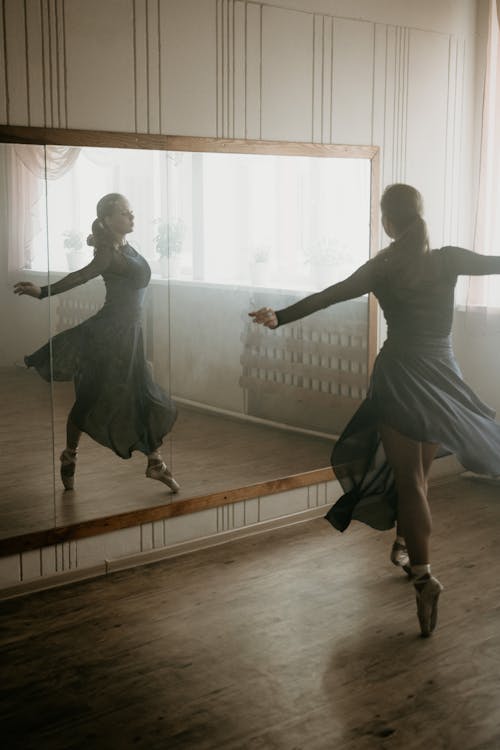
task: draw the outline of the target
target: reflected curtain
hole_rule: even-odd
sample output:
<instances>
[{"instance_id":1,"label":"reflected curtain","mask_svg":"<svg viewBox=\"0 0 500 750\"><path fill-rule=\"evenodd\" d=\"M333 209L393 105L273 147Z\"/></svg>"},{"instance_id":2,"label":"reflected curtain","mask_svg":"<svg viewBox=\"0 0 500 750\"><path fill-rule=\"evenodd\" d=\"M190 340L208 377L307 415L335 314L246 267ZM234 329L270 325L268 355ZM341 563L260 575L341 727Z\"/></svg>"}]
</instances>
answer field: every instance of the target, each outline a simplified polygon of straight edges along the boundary
<instances>
[{"instance_id":1,"label":"reflected curtain","mask_svg":"<svg viewBox=\"0 0 500 750\"><path fill-rule=\"evenodd\" d=\"M80 148L61 146L40 146L19 144L9 149L7 160L8 180L8 270L13 271L31 268L33 253L33 242L42 240L46 245L46 222L45 179L59 179L73 166L80 152Z\"/></svg>"},{"instance_id":2,"label":"reflected curtain","mask_svg":"<svg viewBox=\"0 0 500 750\"><path fill-rule=\"evenodd\" d=\"M479 192L474 239L474 250L484 254L500 254L500 73L500 0L489 0L489 21L481 139ZM467 307L487 307L491 305L499 307L498 295L494 292L498 287L498 277L472 277L469 282L467 298Z\"/></svg>"}]
</instances>

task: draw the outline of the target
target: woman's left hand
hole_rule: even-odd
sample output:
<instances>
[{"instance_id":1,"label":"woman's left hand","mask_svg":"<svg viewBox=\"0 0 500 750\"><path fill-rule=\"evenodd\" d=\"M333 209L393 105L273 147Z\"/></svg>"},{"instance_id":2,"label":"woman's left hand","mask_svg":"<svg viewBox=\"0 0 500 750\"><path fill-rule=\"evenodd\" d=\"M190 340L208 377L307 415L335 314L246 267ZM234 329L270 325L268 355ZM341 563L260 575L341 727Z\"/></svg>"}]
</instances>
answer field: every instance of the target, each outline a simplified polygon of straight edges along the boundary
<instances>
[{"instance_id":1,"label":"woman's left hand","mask_svg":"<svg viewBox=\"0 0 500 750\"><path fill-rule=\"evenodd\" d=\"M264 307L259 309L260 310L250 312L249 316L253 318L255 323L261 324L268 328L273 329L278 326L278 320L275 311L268 307Z\"/></svg>"},{"instance_id":2,"label":"woman's left hand","mask_svg":"<svg viewBox=\"0 0 500 750\"><path fill-rule=\"evenodd\" d=\"M30 282L17 282L14 286L14 293L18 295L27 295L39 299L41 294L41 288L37 285Z\"/></svg>"}]
</instances>

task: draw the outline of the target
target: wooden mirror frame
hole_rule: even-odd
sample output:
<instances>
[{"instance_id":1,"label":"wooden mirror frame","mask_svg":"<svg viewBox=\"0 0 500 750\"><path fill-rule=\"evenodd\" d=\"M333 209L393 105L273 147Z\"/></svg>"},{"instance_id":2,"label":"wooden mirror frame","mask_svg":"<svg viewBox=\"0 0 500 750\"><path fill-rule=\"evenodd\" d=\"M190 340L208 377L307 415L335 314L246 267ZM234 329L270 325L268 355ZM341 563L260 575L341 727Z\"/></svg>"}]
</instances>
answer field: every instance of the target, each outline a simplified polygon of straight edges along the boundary
<instances>
[{"instance_id":1,"label":"wooden mirror frame","mask_svg":"<svg viewBox=\"0 0 500 750\"><path fill-rule=\"evenodd\" d=\"M174 151L272 155L371 159L370 206L370 258L377 252L379 239L379 148L375 146L358 146L279 141L231 139L169 135L159 135L71 129L43 128L0 125L0 143L39 145L56 145ZM156 506L107 516L77 523L24 534L0 540L0 557L67 541L91 536L144 523L187 514L249 499L332 480L332 467L319 469L199 497L166 503ZM368 312L367 367L370 374L377 352L377 306L374 296L369 294Z\"/></svg>"}]
</instances>

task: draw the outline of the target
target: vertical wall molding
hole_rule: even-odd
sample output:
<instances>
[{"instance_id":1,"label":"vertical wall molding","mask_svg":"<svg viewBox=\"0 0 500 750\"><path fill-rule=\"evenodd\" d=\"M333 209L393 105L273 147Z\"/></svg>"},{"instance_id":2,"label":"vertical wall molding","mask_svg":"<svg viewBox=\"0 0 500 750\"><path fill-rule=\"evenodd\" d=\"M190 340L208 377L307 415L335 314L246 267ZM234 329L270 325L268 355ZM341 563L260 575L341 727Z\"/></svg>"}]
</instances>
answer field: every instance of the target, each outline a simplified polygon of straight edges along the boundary
<instances>
[{"instance_id":1,"label":"vertical wall molding","mask_svg":"<svg viewBox=\"0 0 500 750\"><path fill-rule=\"evenodd\" d=\"M216 42L217 76L216 92L217 104L216 110L217 114L216 131L219 138L235 138L235 125L236 77L235 72L237 51L236 46L236 18L238 18L239 29L246 20L246 16L241 15L241 8L237 15L234 0L217 0L216 11ZM244 42L246 49L246 40L239 34L239 43Z\"/></svg>"},{"instance_id":2,"label":"vertical wall molding","mask_svg":"<svg viewBox=\"0 0 500 750\"><path fill-rule=\"evenodd\" d=\"M64 95L64 106L63 110L64 114L64 127L68 127L68 118L67 75L67 55L66 32L66 24L65 5L64 0L60 0L61 4L61 33L62 37L61 41L62 53L62 88Z\"/></svg>"},{"instance_id":3,"label":"vertical wall molding","mask_svg":"<svg viewBox=\"0 0 500 750\"><path fill-rule=\"evenodd\" d=\"M394 73L394 91L392 117L392 159L391 182L406 182L406 151L408 118L408 90L409 68L409 28L395 27Z\"/></svg>"},{"instance_id":4,"label":"vertical wall molding","mask_svg":"<svg viewBox=\"0 0 500 750\"><path fill-rule=\"evenodd\" d=\"M234 504L228 504L228 505L217 507L217 516L216 529L217 533L231 530L235 529L235 508Z\"/></svg>"},{"instance_id":5,"label":"vertical wall molding","mask_svg":"<svg viewBox=\"0 0 500 750\"><path fill-rule=\"evenodd\" d=\"M334 86L333 69L334 29L335 19L331 16L315 14L313 18L313 74L312 97L312 142L327 143L332 143L333 119Z\"/></svg>"},{"instance_id":6,"label":"vertical wall molding","mask_svg":"<svg viewBox=\"0 0 500 750\"><path fill-rule=\"evenodd\" d=\"M164 62L162 54L161 31L162 25L161 4L160 0L156 0L157 27L156 42L157 46L158 66L157 86L158 96L158 132L163 133L162 122L162 73Z\"/></svg>"},{"instance_id":7,"label":"vertical wall molding","mask_svg":"<svg viewBox=\"0 0 500 750\"><path fill-rule=\"evenodd\" d=\"M410 42L410 29L406 27L385 26L385 34L377 24L374 45L373 97L372 142L382 147L381 175L383 184L394 182L405 182L407 178L408 104ZM383 90L379 82L381 75L384 81Z\"/></svg>"},{"instance_id":8,"label":"vertical wall molding","mask_svg":"<svg viewBox=\"0 0 500 750\"><path fill-rule=\"evenodd\" d=\"M36 3L25 0L22 7L24 18L24 36L23 43L25 58L25 72L26 80L24 91L26 97L27 125L42 125L46 127L68 127L66 25L64 0L40 0ZM21 3L17 8L20 13Z\"/></svg>"},{"instance_id":9,"label":"vertical wall molding","mask_svg":"<svg viewBox=\"0 0 500 750\"><path fill-rule=\"evenodd\" d=\"M9 80L8 71L9 73L9 64L7 50L6 11L5 0L0 0L0 58L2 61L2 68L3 72L0 77L0 112L7 124L10 124L10 103Z\"/></svg>"},{"instance_id":10,"label":"vertical wall molding","mask_svg":"<svg viewBox=\"0 0 500 750\"><path fill-rule=\"evenodd\" d=\"M50 125L53 127L58 127L58 120L57 116L58 108L58 81L57 74L58 68L56 22L55 15L57 7L56 0L47 0L47 24L49 65L48 63L50 94Z\"/></svg>"},{"instance_id":11,"label":"vertical wall molding","mask_svg":"<svg viewBox=\"0 0 500 750\"><path fill-rule=\"evenodd\" d=\"M159 8L158 0L148 0L147 6L148 22L148 74L149 108L149 132L156 133L161 133L160 121L161 103L159 94L161 59L160 36L158 32L160 23Z\"/></svg>"},{"instance_id":12,"label":"vertical wall molding","mask_svg":"<svg viewBox=\"0 0 500 750\"><path fill-rule=\"evenodd\" d=\"M245 110L244 117L246 138L260 138L262 131L262 21L263 8L261 4L251 4L245 3L245 49L246 53L245 62Z\"/></svg>"},{"instance_id":13,"label":"vertical wall molding","mask_svg":"<svg viewBox=\"0 0 500 750\"><path fill-rule=\"evenodd\" d=\"M380 174L382 184L386 183L384 179L386 123L387 101L387 65L388 31L387 26L380 24L375 24L373 29L374 37L373 51L372 90L371 144L379 146L381 150Z\"/></svg>"},{"instance_id":14,"label":"vertical wall molding","mask_svg":"<svg viewBox=\"0 0 500 750\"><path fill-rule=\"evenodd\" d=\"M446 155L444 181L444 199L443 237L449 242L458 242L460 233L460 212L458 208L461 197L461 188L463 177L461 166L461 155L463 143L464 96L465 78L465 40L459 40L450 36L449 41L448 74L447 114L446 131Z\"/></svg>"},{"instance_id":15,"label":"vertical wall molding","mask_svg":"<svg viewBox=\"0 0 500 750\"><path fill-rule=\"evenodd\" d=\"M224 85L223 81L224 73L224 54L223 23L223 0L217 0L216 9L216 102L216 133L217 137L222 137L224 132Z\"/></svg>"},{"instance_id":16,"label":"vertical wall molding","mask_svg":"<svg viewBox=\"0 0 500 750\"><path fill-rule=\"evenodd\" d=\"M138 132L138 99L137 92L138 88L137 71L138 70L137 55L136 20L136 0L132 0L132 19L133 31L132 35L133 43L132 41L133 49L133 80L134 102L134 122L135 132Z\"/></svg>"},{"instance_id":17,"label":"vertical wall molding","mask_svg":"<svg viewBox=\"0 0 500 750\"><path fill-rule=\"evenodd\" d=\"M32 124L31 116L30 97L30 76L29 65L30 55L28 31L28 23L27 0L24 0L23 5L24 30L25 40L25 59L26 81L27 116L28 122L28 126Z\"/></svg>"},{"instance_id":18,"label":"vertical wall molding","mask_svg":"<svg viewBox=\"0 0 500 750\"><path fill-rule=\"evenodd\" d=\"M466 41L463 38L458 40L458 54L457 76L461 82L460 91L460 107L456 104L458 115L458 136L456 144L455 159L459 160L459 166L457 176L457 188L456 199L453 203L453 207L454 217L452 225L452 234L451 239L458 244L463 241L462 222L465 212L461 210L461 206L472 205L471 196L463 189L468 180L467 171L462 169L463 162L462 157L464 150L465 128L465 123L466 113L465 109L466 95L466 71L467 49ZM457 190L460 185L462 190ZM471 236L471 242L475 241ZM477 213L475 210L474 214L476 217Z\"/></svg>"},{"instance_id":19,"label":"vertical wall molding","mask_svg":"<svg viewBox=\"0 0 500 750\"><path fill-rule=\"evenodd\" d=\"M370 130L370 143L374 145L375 117L375 104L376 82L376 63L377 43L376 24L372 24L373 47L372 54L371 99L371 107Z\"/></svg>"},{"instance_id":20,"label":"vertical wall molding","mask_svg":"<svg viewBox=\"0 0 500 750\"><path fill-rule=\"evenodd\" d=\"M139 132L151 132L150 125L150 90L149 67L149 45L148 32L149 18L147 0L133 0L134 77L135 97L135 112L136 126Z\"/></svg>"},{"instance_id":21,"label":"vertical wall molding","mask_svg":"<svg viewBox=\"0 0 500 750\"><path fill-rule=\"evenodd\" d=\"M43 53L44 87L44 98L46 102L46 126L51 127L55 126L53 118L53 90L52 67L52 50L50 24L50 8L49 6L50 0L44 0L42 7L42 35L44 40Z\"/></svg>"},{"instance_id":22,"label":"vertical wall molding","mask_svg":"<svg viewBox=\"0 0 500 750\"><path fill-rule=\"evenodd\" d=\"M146 99L147 132L151 133L151 99L150 95L151 83L150 52L149 20L149 2L146 0L144 19L144 33L146 53L145 60Z\"/></svg>"},{"instance_id":23,"label":"vertical wall molding","mask_svg":"<svg viewBox=\"0 0 500 750\"><path fill-rule=\"evenodd\" d=\"M162 71L165 61L162 55L161 32L160 24L162 17L160 0L132 0L133 46L133 77L134 99L134 116L136 132L155 133L160 133L162 128Z\"/></svg>"},{"instance_id":24,"label":"vertical wall molding","mask_svg":"<svg viewBox=\"0 0 500 750\"><path fill-rule=\"evenodd\" d=\"M237 0L233 6L233 21L232 25L233 45L233 69L232 92L233 106L232 110L233 122L233 138L246 138L246 115L248 94L247 89L247 57L248 53L247 36L247 5L241 0Z\"/></svg>"},{"instance_id":25,"label":"vertical wall molding","mask_svg":"<svg viewBox=\"0 0 500 750\"><path fill-rule=\"evenodd\" d=\"M321 112L323 105L323 92L322 71L323 67L322 63L323 57L323 31L324 17L316 13L313 17L313 44L312 48L313 52L312 71L312 100L311 104L312 108L311 116L312 122L312 140L316 142L321 140L322 121Z\"/></svg>"},{"instance_id":26,"label":"vertical wall molding","mask_svg":"<svg viewBox=\"0 0 500 750\"><path fill-rule=\"evenodd\" d=\"M334 97L333 82L333 65L334 43L334 17L325 17L324 33L323 42L325 51L323 63L324 67L323 78L324 118L322 137L322 143L329 143L332 141L333 127L333 101Z\"/></svg>"},{"instance_id":27,"label":"vertical wall molding","mask_svg":"<svg viewBox=\"0 0 500 750\"><path fill-rule=\"evenodd\" d=\"M61 40L60 33L59 12L60 8L60 0L54 0L53 14L54 36L54 62L53 60L54 69L56 96L56 120L58 127L62 127L62 89L61 62L62 58L60 44Z\"/></svg>"},{"instance_id":28,"label":"vertical wall molding","mask_svg":"<svg viewBox=\"0 0 500 750\"><path fill-rule=\"evenodd\" d=\"M44 126L49 127L52 125L51 111L52 111L52 94L51 87L50 64L49 45L48 22L47 18L48 10L46 0L40 0L41 31L42 41L42 69L43 81L42 85L43 91L44 113Z\"/></svg>"}]
</instances>

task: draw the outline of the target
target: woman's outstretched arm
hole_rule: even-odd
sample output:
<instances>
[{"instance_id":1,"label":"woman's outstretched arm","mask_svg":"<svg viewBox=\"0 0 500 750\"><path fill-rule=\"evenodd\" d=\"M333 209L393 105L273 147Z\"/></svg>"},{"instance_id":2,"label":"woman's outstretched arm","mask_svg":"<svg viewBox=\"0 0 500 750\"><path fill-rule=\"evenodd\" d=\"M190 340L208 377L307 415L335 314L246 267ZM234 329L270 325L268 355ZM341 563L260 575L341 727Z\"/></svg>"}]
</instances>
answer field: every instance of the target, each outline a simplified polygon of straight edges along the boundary
<instances>
[{"instance_id":1,"label":"woman's outstretched arm","mask_svg":"<svg viewBox=\"0 0 500 750\"><path fill-rule=\"evenodd\" d=\"M456 247L449 247L448 252L454 272L458 275L487 275L500 274L500 256L485 255L462 248Z\"/></svg>"},{"instance_id":2,"label":"woman's outstretched arm","mask_svg":"<svg viewBox=\"0 0 500 750\"><path fill-rule=\"evenodd\" d=\"M292 322L305 317L319 310L340 302L359 297L371 291L373 280L373 260L366 263L355 271L351 276L317 293L310 295L286 308L276 311L266 307L249 313L256 323L260 323L270 328L275 328L286 323Z\"/></svg>"},{"instance_id":3,"label":"woman's outstretched arm","mask_svg":"<svg viewBox=\"0 0 500 750\"><path fill-rule=\"evenodd\" d=\"M30 282L17 282L14 286L14 293L20 295L26 295L42 299L48 296L50 289L50 295L56 295L83 284L92 279L100 275L106 270L110 263L112 258L112 252L111 248L105 247L96 250L93 260L86 266L74 272L72 272L53 284L41 287Z\"/></svg>"}]
</instances>

